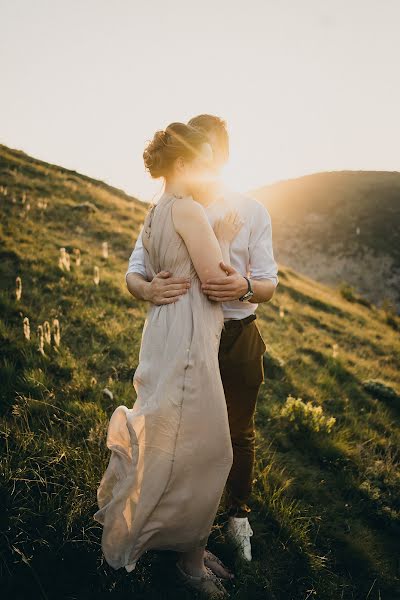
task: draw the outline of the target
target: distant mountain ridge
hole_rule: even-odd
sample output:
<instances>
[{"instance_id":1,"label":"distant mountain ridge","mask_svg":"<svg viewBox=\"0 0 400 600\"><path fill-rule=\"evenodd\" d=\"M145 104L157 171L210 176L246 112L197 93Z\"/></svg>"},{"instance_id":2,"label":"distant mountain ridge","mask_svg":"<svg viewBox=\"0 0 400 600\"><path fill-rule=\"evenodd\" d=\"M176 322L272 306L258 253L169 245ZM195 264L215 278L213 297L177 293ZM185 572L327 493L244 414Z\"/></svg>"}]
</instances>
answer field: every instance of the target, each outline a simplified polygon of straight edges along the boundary
<instances>
[{"instance_id":1,"label":"distant mountain ridge","mask_svg":"<svg viewBox=\"0 0 400 600\"><path fill-rule=\"evenodd\" d=\"M272 220L274 251L277 261L322 283L335 286L344 280L379 307L384 299L394 303L400 313L400 173L380 171L340 171L319 173L279 182L251 191L251 195L266 204Z\"/></svg>"}]
</instances>

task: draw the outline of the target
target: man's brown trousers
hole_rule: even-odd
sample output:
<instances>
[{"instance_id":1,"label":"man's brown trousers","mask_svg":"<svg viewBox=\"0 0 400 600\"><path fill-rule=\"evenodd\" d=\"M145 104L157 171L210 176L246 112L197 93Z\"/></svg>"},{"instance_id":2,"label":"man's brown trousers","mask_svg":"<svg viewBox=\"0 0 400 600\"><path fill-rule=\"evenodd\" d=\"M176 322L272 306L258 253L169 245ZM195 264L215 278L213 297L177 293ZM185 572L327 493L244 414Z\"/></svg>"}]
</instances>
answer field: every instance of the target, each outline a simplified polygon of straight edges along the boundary
<instances>
[{"instance_id":1,"label":"man's brown trousers","mask_svg":"<svg viewBox=\"0 0 400 600\"><path fill-rule=\"evenodd\" d=\"M221 376L226 398L232 442L233 450L233 464L225 487L225 507L229 516L245 517L251 510L247 503L252 492L253 472L255 452L255 435L254 416L259 389L264 378L263 357L266 347L256 323L256 314L240 320L227 320L222 331L219 352L219 361Z\"/></svg>"}]
</instances>

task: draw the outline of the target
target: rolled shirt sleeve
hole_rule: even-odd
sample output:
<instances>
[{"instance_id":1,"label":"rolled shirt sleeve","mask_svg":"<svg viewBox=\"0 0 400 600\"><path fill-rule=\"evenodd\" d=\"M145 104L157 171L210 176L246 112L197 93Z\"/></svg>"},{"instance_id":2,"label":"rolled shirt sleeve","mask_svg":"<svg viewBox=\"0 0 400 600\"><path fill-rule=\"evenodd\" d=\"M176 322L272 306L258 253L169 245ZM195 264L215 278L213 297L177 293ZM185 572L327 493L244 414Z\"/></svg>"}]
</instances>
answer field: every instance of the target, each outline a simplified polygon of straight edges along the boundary
<instances>
[{"instance_id":1,"label":"rolled shirt sleeve","mask_svg":"<svg viewBox=\"0 0 400 600\"><path fill-rule=\"evenodd\" d=\"M125 280L129 273L135 272L140 274L147 279L147 274L145 266L144 257L144 251L142 243L143 226L142 226L134 248L130 256L128 264L128 268L125 275Z\"/></svg>"},{"instance_id":2,"label":"rolled shirt sleeve","mask_svg":"<svg viewBox=\"0 0 400 600\"><path fill-rule=\"evenodd\" d=\"M272 227L270 214L264 205L254 199L256 205L256 210L254 210L249 243L249 248L250 278L257 279L269 279L277 286L279 282L278 273L278 266L274 258L272 240Z\"/></svg>"}]
</instances>

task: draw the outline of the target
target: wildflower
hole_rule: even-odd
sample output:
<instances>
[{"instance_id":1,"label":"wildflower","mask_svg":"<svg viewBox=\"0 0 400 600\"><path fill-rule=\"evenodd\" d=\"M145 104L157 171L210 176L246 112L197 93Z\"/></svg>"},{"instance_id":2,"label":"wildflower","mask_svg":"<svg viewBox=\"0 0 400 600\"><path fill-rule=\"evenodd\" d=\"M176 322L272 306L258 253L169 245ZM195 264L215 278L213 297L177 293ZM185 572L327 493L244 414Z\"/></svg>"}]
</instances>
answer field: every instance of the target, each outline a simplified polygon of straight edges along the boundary
<instances>
[{"instance_id":1,"label":"wildflower","mask_svg":"<svg viewBox=\"0 0 400 600\"><path fill-rule=\"evenodd\" d=\"M42 355L45 355L44 350L44 338L43 329L42 325L38 325L37 330L38 337L39 341L39 345L38 347L39 353L40 351Z\"/></svg>"},{"instance_id":2,"label":"wildflower","mask_svg":"<svg viewBox=\"0 0 400 600\"><path fill-rule=\"evenodd\" d=\"M45 340L47 344L51 344L51 331L49 321L46 320L43 324L44 336Z\"/></svg>"},{"instance_id":3,"label":"wildflower","mask_svg":"<svg viewBox=\"0 0 400 600\"><path fill-rule=\"evenodd\" d=\"M95 266L94 267L94 282L97 286L98 285L100 280L100 276L99 267Z\"/></svg>"},{"instance_id":4,"label":"wildflower","mask_svg":"<svg viewBox=\"0 0 400 600\"><path fill-rule=\"evenodd\" d=\"M29 340L30 338L30 330L29 319L28 317L24 317L23 322L23 329L25 338Z\"/></svg>"},{"instance_id":5,"label":"wildflower","mask_svg":"<svg viewBox=\"0 0 400 600\"><path fill-rule=\"evenodd\" d=\"M107 241L106 241L102 243L102 254L103 258L108 258L108 245Z\"/></svg>"},{"instance_id":6,"label":"wildflower","mask_svg":"<svg viewBox=\"0 0 400 600\"><path fill-rule=\"evenodd\" d=\"M332 346L332 354L333 358L336 358L338 355L338 349L339 347L337 343L334 343Z\"/></svg>"},{"instance_id":7,"label":"wildflower","mask_svg":"<svg viewBox=\"0 0 400 600\"><path fill-rule=\"evenodd\" d=\"M22 291L22 281L20 277L18 275L16 278L16 299L19 300L21 299Z\"/></svg>"},{"instance_id":8,"label":"wildflower","mask_svg":"<svg viewBox=\"0 0 400 600\"><path fill-rule=\"evenodd\" d=\"M324 416L322 406L315 406L309 401L305 403L301 398L296 398L289 394L285 404L281 410L281 416L286 418L293 423L293 428L297 431L301 430L319 432L325 432L329 433L337 420L333 417L329 417Z\"/></svg>"},{"instance_id":9,"label":"wildflower","mask_svg":"<svg viewBox=\"0 0 400 600\"><path fill-rule=\"evenodd\" d=\"M48 202L44 200L39 199L37 202L37 205L39 209L45 210L47 208L47 204Z\"/></svg>"},{"instance_id":10,"label":"wildflower","mask_svg":"<svg viewBox=\"0 0 400 600\"><path fill-rule=\"evenodd\" d=\"M63 270L64 270L65 260L65 256L66 250L63 246L61 249L60 247L59 265L59 267Z\"/></svg>"},{"instance_id":11,"label":"wildflower","mask_svg":"<svg viewBox=\"0 0 400 600\"><path fill-rule=\"evenodd\" d=\"M70 271L70 257L66 250L67 249L63 247L61 248L60 249L59 266L63 271L65 267L65 270Z\"/></svg>"},{"instance_id":12,"label":"wildflower","mask_svg":"<svg viewBox=\"0 0 400 600\"><path fill-rule=\"evenodd\" d=\"M53 338L56 346L58 347L60 344L60 328L58 319L53 319Z\"/></svg>"},{"instance_id":13,"label":"wildflower","mask_svg":"<svg viewBox=\"0 0 400 600\"><path fill-rule=\"evenodd\" d=\"M73 252L75 256L75 264L77 267L81 265L81 255L80 250L79 248L75 248L74 247Z\"/></svg>"}]
</instances>

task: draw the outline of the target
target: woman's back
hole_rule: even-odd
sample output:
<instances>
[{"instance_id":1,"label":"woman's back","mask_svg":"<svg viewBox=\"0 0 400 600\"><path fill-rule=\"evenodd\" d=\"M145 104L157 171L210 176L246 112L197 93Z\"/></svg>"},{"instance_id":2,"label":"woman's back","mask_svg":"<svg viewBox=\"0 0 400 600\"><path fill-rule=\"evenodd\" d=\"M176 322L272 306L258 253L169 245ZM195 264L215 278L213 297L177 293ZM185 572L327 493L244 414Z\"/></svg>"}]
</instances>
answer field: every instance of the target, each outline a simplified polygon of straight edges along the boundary
<instances>
[{"instance_id":1,"label":"woman's back","mask_svg":"<svg viewBox=\"0 0 400 600\"><path fill-rule=\"evenodd\" d=\"M201 282L195 268L187 247L182 237L176 230L174 223L172 211L173 204L179 197L172 194L164 194L159 201L146 216L143 228L143 245L145 252L145 264L148 277L152 279L159 271L169 271L175 277L190 277L190 287L187 293L181 296L178 301L168 306L170 314L187 310L196 311L198 321L204 320L204 336L207 340L219 338L224 322L223 311L220 303L211 302L203 292L201 288ZM149 312L161 312L161 306L151 305Z\"/></svg>"},{"instance_id":2,"label":"woman's back","mask_svg":"<svg viewBox=\"0 0 400 600\"><path fill-rule=\"evenodd\" d=\"M152 277L162 270L170 271L176 277L194 277L197 275L192 262L187 248L182 238L175 229L172 216L172 204L178 197L172 194L164 194L148 213L144 221L143 230L143 246L145 250L146 269L148 270L148 276Z\"/></svg>"},{"instance_id":3,"label":"woman's back","mask_svg":"<svg viewBox=\"0 0 400 600\"><path fill-rule=\"evenodd\" d=\"M143 328L138 365L132 381L138 396L131 409L123 405L116 408L110 419L107 440L112 456L98 491L99 510L94 518L104 525L102 545L107 562L116 569L122 566L131 571L140 556L148 549L167 549L185 552L206 543L233 460L233 454L226 403L219 369L218 352L223 320L221 304L210 302L201 289L201 283L182 237L176 232L171 212L176 196L165 195L146 217L143 230L146 269L150 278L162 270L168 270L175 276L189 276L192 282L188 292L171 304L150 305Z\"/></svg>"}]
</instances>

